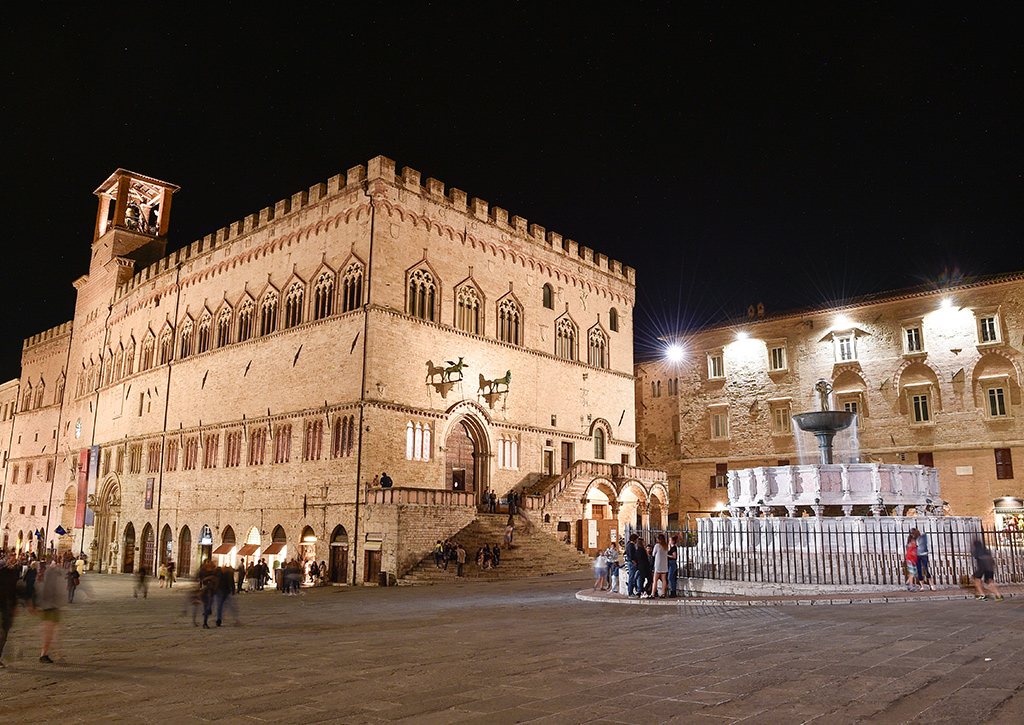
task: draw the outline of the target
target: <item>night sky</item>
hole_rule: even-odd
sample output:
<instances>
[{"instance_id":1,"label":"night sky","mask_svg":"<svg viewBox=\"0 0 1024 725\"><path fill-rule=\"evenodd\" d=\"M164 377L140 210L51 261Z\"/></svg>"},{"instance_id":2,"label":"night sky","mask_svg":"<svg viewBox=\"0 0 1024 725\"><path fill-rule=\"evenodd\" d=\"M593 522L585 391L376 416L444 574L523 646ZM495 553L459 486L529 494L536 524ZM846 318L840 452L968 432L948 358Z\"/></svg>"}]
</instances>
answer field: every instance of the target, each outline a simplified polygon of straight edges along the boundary
<instances>
[{"instance_id":1,"label":"night sky","mask_svg":"<svg viewBox=\"0 0 1024 725\"><path fill-rule=\"evenodd\" d=\"M738 315L761 300L769 311L814 305L866 293L1024 269L1024 145L1021 120L1022 27L998 11L972 8L951 15L920 4L821 4L800 10L742 3L727 11L642 3L556 5L479 3L467 8L447 3L341 5L335 12L317 4L210 4L178 16L144 5L83 5L73 16L64 4L6 6L3 39L3 194L5 283L0 288L5 319L0 381L18 376L21 340L73 317L73 280L86 272L96 206L92 191L116 168L123 167L181 185L172 208L169 249L174 250L268 205L381 154L637 268L636 355L650 355L657 335Z\"/></svg>"}]
</instances>

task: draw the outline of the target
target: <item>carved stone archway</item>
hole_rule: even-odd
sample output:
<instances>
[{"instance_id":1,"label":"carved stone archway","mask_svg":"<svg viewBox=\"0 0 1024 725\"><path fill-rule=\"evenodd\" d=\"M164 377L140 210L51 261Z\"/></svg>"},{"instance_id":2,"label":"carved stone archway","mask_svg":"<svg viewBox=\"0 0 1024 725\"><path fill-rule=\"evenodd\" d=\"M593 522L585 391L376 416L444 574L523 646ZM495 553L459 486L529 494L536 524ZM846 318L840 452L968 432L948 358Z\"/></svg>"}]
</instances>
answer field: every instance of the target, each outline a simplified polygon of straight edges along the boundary
<instances>
[{"instance_id":1,"label":"carved stone archway","mask_svg":"<svg viewBox=\"0 0 1024 725\"><path fill-rule=\"evenodd\" d=\"M96 566L103 572L117 572L120 568L120 545L118 531L121 508L120 484L116 474L112 474L103 481L100 495L96 500L95 513L94 540L95 547L91 553Z\"/></svg>"}]
</instances>

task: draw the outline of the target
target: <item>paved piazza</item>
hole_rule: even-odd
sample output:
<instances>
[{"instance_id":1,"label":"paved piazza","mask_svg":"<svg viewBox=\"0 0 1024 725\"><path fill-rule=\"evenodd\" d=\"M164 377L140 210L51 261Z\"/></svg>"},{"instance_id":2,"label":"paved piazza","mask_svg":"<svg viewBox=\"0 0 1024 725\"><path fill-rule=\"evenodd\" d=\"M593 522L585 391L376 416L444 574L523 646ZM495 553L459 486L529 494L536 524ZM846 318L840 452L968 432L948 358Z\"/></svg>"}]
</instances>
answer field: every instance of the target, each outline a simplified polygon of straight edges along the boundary
<instances>
[{"instance_id":1,"label":"paved piazza","mask_svg":"<svg viewBox=\"0 0 1024 725\"><path fill-rule=\"evenodd\" d=\"M148 600L132 599L130 577L86 575L77 603L66 609L54 665L40 665L38 619L22 612L16 620L0 672L0 722L193 722L632 723L746 721L778 723L913 722L1024 723L1024 601L1020 594L1003 602L952 600L891 604L788 606L625 606L577 600L574 594L589 583L577 574L510 582L477 582L383 589L323 588L290 598L271 591L240 596L241 625L202 630L181 614L186 585L170 591L151 588Z\"/></svg>"}]
</instances>

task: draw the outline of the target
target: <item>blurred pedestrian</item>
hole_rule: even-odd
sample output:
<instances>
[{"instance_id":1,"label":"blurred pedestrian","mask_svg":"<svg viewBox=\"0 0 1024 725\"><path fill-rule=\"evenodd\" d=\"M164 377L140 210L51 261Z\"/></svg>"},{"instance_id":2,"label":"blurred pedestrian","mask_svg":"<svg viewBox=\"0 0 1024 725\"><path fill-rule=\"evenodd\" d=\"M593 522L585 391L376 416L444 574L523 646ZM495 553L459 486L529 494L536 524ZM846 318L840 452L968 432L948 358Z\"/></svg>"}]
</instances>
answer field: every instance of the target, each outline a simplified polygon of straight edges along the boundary
<instances>
[{"instance_id":1,"label":"blurred pedestrian","mask_svg":"<svg viewBox=\"0 0 1024 725\"><path fill-rule=\"evenodd\" d=\"M12 626L17 602L17 592L20 570L15 556L12 554L0 560L0 657L2 657L8 634ZM0 658L0 668L5 668L2 660Z\"/></svg>"},{"instance_id":2,"label":"blurred pedestrian","mask_svg":"<svg viewBox=\"0 0 1024 725\"><path fill-rule=\"evenodd\" d=\"M146 567L140 565L136 578L133 594L134 598L138 598L140 590L144 598L148 598L148 588L147 571Z\"/></svg>"},{"instance_id":3,"label":"blurred pedestrian","mask_svg":"<svg viewBox=\"0 0 1024 725\"><path fill-rule=\"evenodd\" d=\"M42 642L42 647L39 662L52 664L53 660L48 655L55 638L57 627L60 621L60 605L62 594L62 590L66 584L66 572L53 558L43 573L42 583L37 594L37 603L40 611Z\"/></svg>"},{"instance_id":4,"label":"blurred pedestrian","mask_svg":"<svg viewBox=\"0 0 1024 725\"><path fill-rule=\"evenodd\" d=\"M917 547L917 577L920 584L920 589L924 590L926 586L930 586L931 591L935 591L936 587L930 573L929 562L929 551L927 535L921 532L916 528L911 529L911 535L916 537Z\"/></svg>"},{"instance_id":5,"label":"blurred pedestrian","mask_svg":"<svg viewBox=\"0 0 1024 725\"><path fill-rule=\"evenodd\" d=\"M994 601L1003 601L1003 597L994 581L994 559L991 552L980 537L975 537L972 543L972 554L975 564L975 570L973 574L973 580L976 591L976 600L987 600L983 585L993 593Z\"/></svg>"},{"instance_id":6,"label":"blurred pedestrian","mask_svg":"<svg viewBox=\"0 0 1024 725\"><path fill-rule=\"evenodd\" d=\"M913 591L917 589L917 565L918 561L917 548L917 538L911 533L908 537L905 554L905 565L907 577L906 587L908 591Z\"/></svg>"}]
</instances>

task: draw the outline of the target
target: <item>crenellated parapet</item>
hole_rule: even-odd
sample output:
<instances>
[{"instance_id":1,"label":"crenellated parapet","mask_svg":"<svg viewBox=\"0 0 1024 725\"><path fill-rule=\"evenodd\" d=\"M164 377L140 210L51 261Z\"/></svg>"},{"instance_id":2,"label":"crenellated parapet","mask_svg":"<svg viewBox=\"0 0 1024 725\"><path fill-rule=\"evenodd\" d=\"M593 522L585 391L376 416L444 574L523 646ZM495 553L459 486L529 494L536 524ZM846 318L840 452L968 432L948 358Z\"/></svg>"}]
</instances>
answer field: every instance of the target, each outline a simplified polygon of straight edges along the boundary
<instances>
[{"instance_id":1,"label":"crenellated parapet","mask_svg":"<svg viewBox=\"0 0 1024 725\"><path fill-rule=\"evenodd\" d=\"M420 172L406 167L396 174L394 161L379 155L364 165L353 166L343 175L332 176L325 182L321 182L203 237L147 266L135 270L134 275L116 290L113 302L119 300L139 286L156 278L182 264L222 248L235 241L271 227L322 201L356 190L376 196L373 182L381 182L406 191L492 227L502 236L520 245L531 245L563 257L566 263L574 263L619 280L630 286L635 285L635 269L560 234L551 231L478 198L469 198L467 193L456 188L446 189L444 182L429 177L423 182Z\"/></svg>"},{"instance_id":2,"label":"crenellated parapet","mask_svg":"<svg viewBox=\"0 0 1024 725\"><path fill-rule=\"evenodd\" d=\"M73 321L68 321L57 326L26 338L23 343L23 350L27 351L31 348L61 337L70 335L72 331Z\"/></svg>"}]
</instances>

